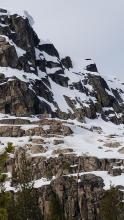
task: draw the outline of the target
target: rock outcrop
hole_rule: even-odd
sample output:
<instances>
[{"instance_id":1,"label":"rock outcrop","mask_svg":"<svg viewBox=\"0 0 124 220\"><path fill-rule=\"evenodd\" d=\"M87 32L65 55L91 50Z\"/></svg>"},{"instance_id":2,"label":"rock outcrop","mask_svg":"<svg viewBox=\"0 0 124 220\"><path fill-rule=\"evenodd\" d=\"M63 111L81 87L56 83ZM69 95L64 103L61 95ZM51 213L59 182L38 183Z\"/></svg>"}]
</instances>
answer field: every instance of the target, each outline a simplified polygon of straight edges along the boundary
<instances>
[{"instance_id":1,"label":"rock outcrop","mask_svg":"<svg viewBox=\"0 0 124 220\"><path fill-rule=\"evenodd\" d=\"M58 217L58 219L64 219L73 220L77 219L86 220L95 220L93 219L99 220L99 204L100 200L104 193L103 186L103 182L101 178L93 175L83 175L85 176L81 176L81 181L78 183L76 179L72 177L61 177L51 182L52 183L48 186L43 187L38 191L39 193L39 202L41 211L44 218L45 219L43 220L52 219L51 216Z\"/></svg>"},{"instance_id":2,"label":"rock outcrop","mask_svg":"<svg viewBox=\"0 0 124 220\"><path fill-rule=\"evenodd\" d=\"M108 120L118 124L124 122L123 111L123 97L122 99L123 90L120 88L115 87L116 79L106 81L98 72L96 64L90 59L86 59L86 64L80 68L80 71L74 67L70 57L68 56L62 59L53 44L49 42L44 43L40 41L37 35L34 31L27 17L9 13L8 11L1 9L0 16L0 64L1 68L0 75L0 89L1 93L0 102L0 112L20 116L25 116L33 114L49 114L53 117L57 117L65 119L69 118L73 119L76 118L81 121L85 121L85 117L93 119L101 116L104 120ZM123 88L123 86L120 82L120 86Z\"/></svg>"}]
</instances>

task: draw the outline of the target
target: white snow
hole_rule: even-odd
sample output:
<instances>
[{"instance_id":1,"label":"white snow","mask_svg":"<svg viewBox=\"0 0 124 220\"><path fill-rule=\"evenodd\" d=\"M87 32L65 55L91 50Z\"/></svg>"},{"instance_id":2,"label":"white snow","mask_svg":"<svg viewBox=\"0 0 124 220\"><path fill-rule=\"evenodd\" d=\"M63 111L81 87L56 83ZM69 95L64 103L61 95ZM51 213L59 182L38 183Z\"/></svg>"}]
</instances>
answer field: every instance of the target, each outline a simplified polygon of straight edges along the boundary
<instances>
[{"instance_id":1,"label":"white snow","mask_svg":"<svg viewBox=\"0 0 124 220\"><path fill-rule=\"evenodd\" d=\"M40 41L39 45L48 44L53 44L51 40L49 39L43 40L45 39L40 39Z\"/></svg>"},{"instance_id":2,"label":"white snow","mask_svg":"<svg viewBox=\"0 0 124 220\"><path fill-rule=\"evenodd\" d=\"M55 74L57 71L61 71L61 68L59 67L56 67L52 68L46 68L46 71L48 75L51 74Z\"/></svg>"},{"instance_id":3,"label":"white snow","mask_svg":"<svg viewBox=\"0 0 124 220\"><path fill-rule=\"evenodd\" d=\"M25 15L28 19L31 26L33 26L35 22L34 21L33 17L31 16L27 10L24 10L23 14L24 12L24 17Z\"/></svg>"},{"instance_id":4,"label":"white snow","mask_svg":"<svg viewBox=\"0 0 124 220\"><path fill-rule=\"evenodd\" d=\"M74 174L70 174L67 176L76 176L78 175L79 177L79 179L82 175L89 174L93 174L102 178L104 183L104 188L105 190L109 190L112 186L114 187L119 186L121 186L119 185L124 186L124 174L122 174L119 176L110 176L107 171L94 171L90 172L82 172L78 174L76 173ZM51 182L51 181L55 179L54 175L51 180L48 180L45 178L38 179L34 181L34 188L39 188L43 186L49 185ZM11 190L15 192L18 191L13 187L11 185L11 181L6 181L5 183L5 187L6 191L10 191Z\"/></svg>"},{"instance_id":5,"label":"white snow","mask_svg":"<svg viewBox=\"0 0 124 220\"><path fill-rule=\"evenodd\" d=\"M4 74L6 78L7 77L10 78L15 77L22 81L26 82L30 82L30 80L31 80L35 81L36 79L39 80L41 79L36 75L33 73L27 73L22 70L15 69L8 67L0 67L0 72Z\"/></svg>"},{"instance_id":6,"label":"white snow","mask_svg":"<svg viewBox=\"0 0 124 220\"><path fill-rule=\"evenodd\" d=\"M117 150L123 147L124 141L124 134L123 136L124 125L114 125L113 123L109 122L104 122L101 118L93 120L88 119L87 118L86 123L81 123L75 120L72 120L64 121L67 122L65 125L70 126L74 133L70 136L62 137L64 141L64 143L58 147L61 149L68 148L72 148L77 155L83 155L94 156L100 158L113 158L124 159L124 154L120 154ZM120 185L124 186L124 174L123 174L119 176L111 176L106 172L108 171L94 171L90 172L81 172L79 176L90 173L101 177L104 181L105 186L104 189L106 190L110 188L110 186L115 186ZM29 138L28 136L26 137L0 137L0 143L1 153L7 145L8 142L12 142L16 147L21 146L27 146L25 145L29 143ZM54 137L51 137L43 139L45 140L45 144L48 149L46 153L32 154L31 155L32 157L36 157L44 156L48 158L51 157L55 157L58 155L53 155L52 153L55 148L56 150L56 146L52 143L55 143L52 141L56 138ZM35 180L34 188L38 188L42 186L50 184L51 181L46 179L47 178L40 178L42 179ZM104 143L108 141L108 142L117 141L122 145L116 148L109 148L104 146ZM7 191L11 190L15 190L11 185L11 181L6 181L5 187L6 186ZM97 133L99 132L95 131L88 130L94 127L98 127L98 125L102 129L101 133ZM26 130L35 126L37 125L21 125L21 128ZM48 130L50 126L46 124L42 126L44 130ZM1 119L5 118L4 114L0 114ZM8 114L8 118L14 118L14 116L9 116ZM113 134L113 138L108 137ZM76 166L78 165L73 165L70 167ZM69 174L72 175L78 175L76 174ZM38 138L37 136L35 137L34 135L34 138ZM117 168L114 165L113 168ZM124 166L120 166L121 169ZM37 120L35 117L34 121ZM98 141L101 139L103 141ZM4 126L5 125L0 125L0 126ZM32 118L29 119L32 120ZM98 148L101 147L103 148Z\"/></svg>"},{"instance_id":7,"label":"white snow","mask_svg":"<svg viewBox=\"0 0 124 220\"><path fill-rule=\"evenodd\" d=\"M38 75L40 79L45 78L46 78L47 74L44 72L40 70L38 69L40 68L37 68L38 72ZM46 83L45 86L47 86ZM43 81L42 80L42 82L43 82Z\"/></svg>"},{"instance_id":8,"label":"white snow","mask_svg":"<svg viewBox=\"0 0 124 220\"><path fill-rule=\"evenodd\" d=\"M32 115L29 117L17 117L13 115L6 114L0 113L0 120L5 119L25 119L31 121L29 122L34 122L39 120L39 118L37 116L33 115Z\"/></svg>"},{"instance_id":9,"label":"white snow","mask_svg":"<svg viewBox=\"0 0 124 220\"><path fill-rule=\"evenodd\" d=\"M48 125L44 125L42 126L43 130L49 130L50 128L50 126Z\"/></svg>"},{"instance_id":10,"label":"white snow","mask_svg":"<svg viewBox=\"0 0 124 220\"><path fill-rule=\"evenodd\" d=\"M42 97L38 96L39 100L42 102L44 102L50 106L53 111L57 110L56 109L54 105Z\"/></svg>"},{"instance_id":11,"label":"white snow","mask_svg":"<svg viewBox=\"0 0 124 220\"><path fill-rule=\"evenodd\" d=\"M10 9L12 10L7 10L7 13L2 13L1 11L0 15L4 15L7 14L9 18L10 15L15 15L15 14L19 17L20 16L24 18L24 19L29 18L29 14L25 13L28 11L22 10L14 10Z\"/></svg>"},{"instance_id":12,"label":"white snow","mask_svg":"<svg viewBox=\"0 0 124 220\"><path fill-rule=\"evenodd\" d=\"M35 48L36 58L36 59L40 60L38 59L45 59L46 61L50 61L54 63L60 63L60 61L57 57L53 56L52 56L48 54L44 51L41 52L38 48Z\"/></svg>"},{"instance_id":13,"label":"white snow","mask_svg":"<svg viewBox=\"0 0 124 220\"><path fill-rule=\"evenodd\" d=\"M113 187L120 186L118 185L124 186L124 174L122 174L119 176L113 176L109 175L107 171L93 171L89 172L80 172L79 174L75 173L77 174L71 174L67 176L76 176L78 175L79 177L86 174L93 174L102 178L104 182L104 188L105 190L109 190L113 185Z\"/></svg>"},{"instance_id":14,"label":"white snow","mask_svg":"<svg viewBox=\"0 0 124 220\"><path fill-rule=\"evenodd\" d=\"M53 56L50 55L43 51L42 53L44 58L46 59L44 60L50 61L56 63L60 63L59 59L57 57Z\"/></svg>"},{"instance_id":15,"label":"white snow","mask_svg":"<svg viewBox=\"0 0 124 220\"><path fill-rule=\"evenodd\" d=\"M100 158L113 158L124 159L124 154L121 154L117 151L123 147L124 139L123 132L124 126L122 125L117 126L110 122L105 122L101 119L91 120L88 119L86 120L90 122L85 126L84 124L84 128L79 127L77 126L78 122L74 125L70 125L71 129L73 130L74 134L70 136L64 137L64 143L63 147L68 148L72 148L77 155L83 155L94 156ZM120 146L116 148L112 148L106 147L103 145L106 143L113 142L119 142L120 144ZM98 133L97 131L93 131L87 130L88 126L90 128L94 127L93 126L102 128L102 133ZM109 135L113 135L116 134L116 136L114 139L110 139L109 141ZM93 124L92 122L93 120Z\"/></svg>"},{"instance_id":16,"label":"white snow","mask_svg":"<svg viewBox=\"0 0 124 220\"><path fill-rule=\"evenodd\" d=\"M124 174L122 174L119 176L113 176L109 175L107 171L92 171L94 172L89 172L87 173L91 173L97 176L100 176L104 181L104 185L105 183L104 189L106 190L110 189L111 186L114 186L115 187L119 185L124 186Z\"/></svg>"},{"instance_id":17,"label":"white snow","mask_svg":"<svg viewBox=\"0 0 124 220\"><path fill-rule=\"evenodd\" d=\"M69 111L73 112L74 111L70 108L65 99L64 96L66 96L73 100L77 100L83 104L83 102L88 102L90 99L94 101L95 103L96 99L95 98L90 96L86 96L86 94L84 93L82 93L75 89L71 90L69 88L61 86L60 85L55 83L52 79L49 78L49 79L51 85L51 89L53 93L54 100L58 105L61 111L66 112L68 113ZM79 104L78 107L79 109Z\"/></svg>"},{"instance_id":18,"label":"white snow","mask_svg":"<svg viewBox=\"0 0 124 220\"><path fill-rule=\"evenodd\" d=\"M39 188L45 185L48 185L52 182L50 181L49 181L45 178L40 178L42 179L35 180L34 184L34 188Z\"/></svg>"},{"instance_id":19,"label":"white snow","mask_svg":"<svg viewBox=\"0 0 124 220\"><path fill-rule=\"evenodd\" d=\"M7 40L5 41L10 43L9 44L15 47L18 57L19 57L23 56L26 52L26 51L17 46L14 42L5 35L0 35L1 36L5 38ZM1 24L0 23L0 25L1 25Z\"/></svg>"}]
</instances>

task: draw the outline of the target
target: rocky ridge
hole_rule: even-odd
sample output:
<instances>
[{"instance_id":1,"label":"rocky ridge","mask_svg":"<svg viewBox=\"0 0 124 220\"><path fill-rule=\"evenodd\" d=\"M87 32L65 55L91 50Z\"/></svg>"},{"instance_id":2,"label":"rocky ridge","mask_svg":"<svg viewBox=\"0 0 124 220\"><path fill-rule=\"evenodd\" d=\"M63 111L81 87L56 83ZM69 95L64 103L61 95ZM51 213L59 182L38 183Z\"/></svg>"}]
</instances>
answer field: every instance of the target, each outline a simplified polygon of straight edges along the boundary
<instances>
[{"instance_id":1,"label":"rocky ridge","mask_svg":"<svg viewBox=\"0 0 124 220\"><path fill-rule=\"evenodd\" d=\"M86 59L84 63L83 60L79 68L73 64L70 57L61 58L58 52L52 43L42 42L34 31L27 17L21 16L17 14L11 14L5 10L1 10L0 15L0 64L1 68L0 81L0 90L1 94L0 103L0 112L4 113L13 114L17 116L28 116L32 114L49 114L53 117L58 117L64 119L72 118L71 119L76 118L81 121L85 121L85 117L93 119L101 116L104 120L111 121L117 124L124 122L123 113L123 84L117 79L107 79L99 74L95 63L90 59Z\"/></svg>"}]
</instances>

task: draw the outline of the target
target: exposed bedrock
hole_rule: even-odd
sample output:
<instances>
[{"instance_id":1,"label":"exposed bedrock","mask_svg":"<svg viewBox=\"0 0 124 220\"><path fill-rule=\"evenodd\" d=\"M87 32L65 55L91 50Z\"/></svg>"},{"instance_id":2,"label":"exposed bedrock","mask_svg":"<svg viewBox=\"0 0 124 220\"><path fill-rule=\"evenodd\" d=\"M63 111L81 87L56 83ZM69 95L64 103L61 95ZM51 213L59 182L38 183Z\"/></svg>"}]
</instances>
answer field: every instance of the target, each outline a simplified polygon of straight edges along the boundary
<instances>
[{"instance_id":1,"label":"exposed bedrock","mask_svg":"<svg viewBox=\"0 0 124 220\"><path fill-rule=\"evenodd\" d=\"M80 121L84 122L86 117L89 118L94 119L100 116L107 121L111 121L114 123L119 124L124 122L123 109L123 97L122 99L123 89L115 87L113 83L113 88L109 86L110 81L106 81L98 72L96 64L90 59L86 59L87 64L84 69L83 65L80 70L75 70L75 66L69 56L62 59L59 54L59 53L53 44L49 42L41 42L33 29L27 17L9 13L5 10L1 9L0 18L0 66L2 67L0 73L0 90L1 94L0 99L0 112L5 113L14 114L18 116L23 116L35 114L49 114L53 117L58 117L64 119L72 118L73 119L77 118Z\"/></svg>"}]
</instances>

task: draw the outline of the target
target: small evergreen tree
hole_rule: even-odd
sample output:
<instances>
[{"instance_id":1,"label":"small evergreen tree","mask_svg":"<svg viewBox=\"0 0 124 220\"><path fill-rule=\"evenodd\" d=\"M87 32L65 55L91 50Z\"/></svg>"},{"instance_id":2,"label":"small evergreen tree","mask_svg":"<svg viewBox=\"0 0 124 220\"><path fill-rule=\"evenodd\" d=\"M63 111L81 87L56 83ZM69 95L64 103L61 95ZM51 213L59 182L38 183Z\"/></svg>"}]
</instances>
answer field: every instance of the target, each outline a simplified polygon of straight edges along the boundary
<instances>
[{"instance_id":1,"label":"small evergreen tree","mask_svg":"<svg viewBox=\"0 0 124 220\"><path fill-rule=\"evenodd\" d=\"M1 155L0 156L0 220L8 220L8 214L9 208L11 204L11 193L5 191L5 186L4 188L6 178L6 174L3 173L4 166L7 158L9 157L7 157L7 153L6 151Z\"/></svg>"},{"instance_id":2,"label":"small evergreen tree","mask_svg":"<svg viewBox=\"0 0 124 220\"><path fill-rule=\"evenodd\" d=\"M36 191L34 188L34 177L30 160L26 157L26 154L24 150L22 154L21 153L20 163L18 167L14 173L13 181L15 182L18 190L19 190L17 194L14 206L15 213L15 217L13 220L35 220L39 220L43 219L41 217L40 210L38 204L38 196Z\"/></svg>"},{"instance_id":3,"label":"small evergreen tree","mask_svg":"<svg viewBox=\"0 0 124 220\"><path fill-rule=\"evenodd\" d=\"M12 142L8 142L7 144L6 151L8 153L13 153L15 149Z\"/></svg>"},{"instance_id":4,"label":"small evergreen tree","mask_svg":"<svg viewBox=\"0 0 124 220\"><path fill-rule=\"evenodd\" d=\"M119 190L117 188L111 187L111 189L105 192L105 194L100 203L100 214L101 220L123 220L124 218L124 206L121 200ZM122 215L123 212L123 217Z\"/></svg>"}]
</instances>

